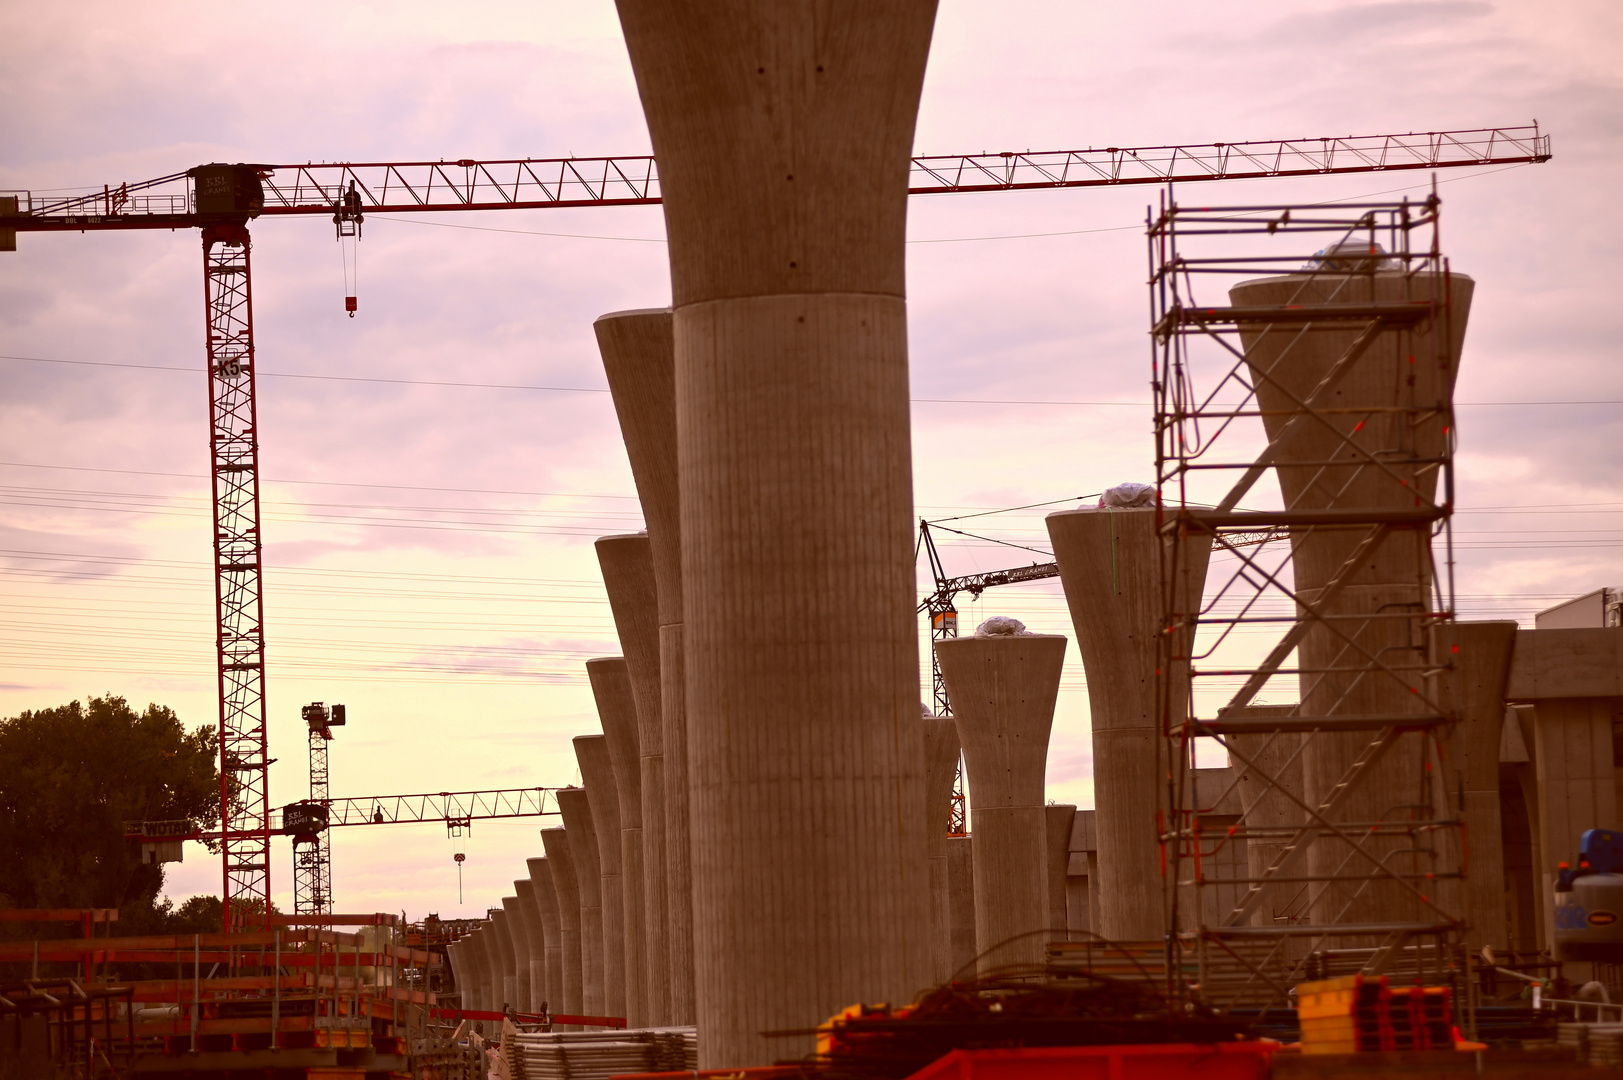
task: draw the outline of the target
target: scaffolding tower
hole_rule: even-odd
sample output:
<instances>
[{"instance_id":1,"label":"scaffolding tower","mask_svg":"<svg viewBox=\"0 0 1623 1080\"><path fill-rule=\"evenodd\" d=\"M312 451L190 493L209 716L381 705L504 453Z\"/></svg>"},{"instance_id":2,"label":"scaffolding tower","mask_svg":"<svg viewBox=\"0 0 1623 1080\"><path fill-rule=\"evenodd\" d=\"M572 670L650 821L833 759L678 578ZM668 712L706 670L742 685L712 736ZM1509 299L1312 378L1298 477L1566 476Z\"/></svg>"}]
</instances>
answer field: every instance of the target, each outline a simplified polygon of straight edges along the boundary
<instances>
[{"instance_id":1,"label":"scaffolding tower","mask_svg":"<svg viewBox=\"0 0 1623 1080\"><path fill-rule=\"evenodd\" d=\"M1168 971L1173 990L1219 1010L1284 1007L1296 982L1355 972L1454 985L1459 1002L1465 853L1449 741L1457 719L1445 708L1448 653L1434 644L1452 618L1453 386L1464 319L1438 239L1439 201L1291 206L1183 207L1169 188L1148 218L1162 628L1156 673L1167 782L1161 834L1166 871Z\"/></svg>"}]
</instances>

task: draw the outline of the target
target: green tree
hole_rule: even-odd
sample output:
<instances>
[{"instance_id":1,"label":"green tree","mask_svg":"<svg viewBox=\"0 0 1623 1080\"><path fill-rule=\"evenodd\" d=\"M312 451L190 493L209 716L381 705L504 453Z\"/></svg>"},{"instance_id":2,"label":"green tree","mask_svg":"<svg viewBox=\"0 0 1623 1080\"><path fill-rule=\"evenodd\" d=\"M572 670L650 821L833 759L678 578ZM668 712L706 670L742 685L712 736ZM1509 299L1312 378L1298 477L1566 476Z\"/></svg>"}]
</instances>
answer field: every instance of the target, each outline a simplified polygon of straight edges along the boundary
<instances>
[{"instance_id":1,"label":"green tree","mask_svg":"<svg viewBox=\"0 0 1623 1080\"><path fill-rule=\"evenodd\" d=\"M203 913L158 902L164 879L163 866L142 863L139 845L124 838L125 821L186 819L205 829L218 824L219 789L214 728L205 725L187 732L172 709L154 704L138 715L121 697L108 695L0 720L0 908L117 907L121 912L116 934L163 932L183 911L194 919Z\"/></svg>"}]
</instances>

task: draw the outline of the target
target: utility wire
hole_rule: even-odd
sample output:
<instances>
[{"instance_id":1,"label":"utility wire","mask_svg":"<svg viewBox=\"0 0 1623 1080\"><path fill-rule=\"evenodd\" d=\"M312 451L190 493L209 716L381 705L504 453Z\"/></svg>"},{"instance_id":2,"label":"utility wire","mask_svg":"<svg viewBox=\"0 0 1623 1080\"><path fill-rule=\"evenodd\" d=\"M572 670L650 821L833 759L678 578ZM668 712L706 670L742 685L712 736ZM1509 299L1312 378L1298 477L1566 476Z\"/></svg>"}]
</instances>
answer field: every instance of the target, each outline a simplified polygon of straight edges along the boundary
<instances>
[{"instance_id":1,"label":"utility wire","mask_svg":"<svg viewBox=\"0 0 1623 1080\"><path fill-rule=\"evenodd\" d=\"M1068 502L1084 500L1098 497L1099 493L1088 495L1064 498L1020 506L929 520L927 524L936 525L941 522L962 520L1005 513Z\"/></svg>"},{"instance_id":2,"label":"utility wire","mask_svg":"<svg viewBox=\"0 0 1623 1080\"><path fill-rule=\"evenodd\" d=\"M974 534L944 526L938 526L944 531L994 544L1028 551L1043 555L1051 559L1055 557L1053 553L1024 545Z\"/></svg>"},{"instance_id":3,"label":"utility wire","mask_svg":"<svg viewBox=\"0 0 1623 1080\"><path fill-rule=\"evenodd\" d=\"M607 387L577 387L530 384L506 384L442 380L423 380L276 372L257 371L259 377L270 378L379 384L538 391L543 392L607 394ZM910 402L940 404L1117 407L1150 408L1152 403L1145 401L1121 401L1029 399L937 398L914 397ZM92 366L201 374L200 368L164 365L152 365L105 361L87 361L0 354L0 359L73 366ZM1455 407L1612 405L1623 404L1623 399L1588 399L1578 400L1456 402Z\"/></svg>"}]
</instances>

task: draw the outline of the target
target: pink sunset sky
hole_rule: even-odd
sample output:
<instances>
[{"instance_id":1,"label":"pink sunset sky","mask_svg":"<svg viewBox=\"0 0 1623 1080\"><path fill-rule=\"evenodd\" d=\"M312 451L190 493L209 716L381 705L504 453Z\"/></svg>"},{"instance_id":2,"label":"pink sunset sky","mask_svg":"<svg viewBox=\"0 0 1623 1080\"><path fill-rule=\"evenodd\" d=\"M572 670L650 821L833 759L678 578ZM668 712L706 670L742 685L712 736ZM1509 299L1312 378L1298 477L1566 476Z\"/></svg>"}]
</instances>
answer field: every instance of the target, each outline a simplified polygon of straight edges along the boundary
<instances>
[{"instance_id":1,"label":"pink sunset sky","mask_svg":"<svg viewBox=\"0 0 1623 1080\"><path fill-rule=\"evenodd\" d=\"M569 737L598 730L582 661L619 652L590 543L643 525L590 328L599 313L669 303L662 217L655 207L369 217L359 249L359 317L345 318L341 252L324 218L264 221L254 227L273 804L306 793L303 702L346 702L351 720L332 746L333 793L340 796L561 784L578 780ZM1549 164L1441 172L1444 251L1478 283L1459 385L1458 589L1464 616L1519 618L1599 586L1623 584L1623 377L1616 324L1623 241L1615 200L1623 165L1623 9L1610 2L973 3L948 0L940 9L914 150L920 155L1387 133L1539 123L1555 140ZM144 180L210 161L403 160L648 153L648 137L611 2L586 3L9 5L2 10L0 188L47 193ZM104 692L173 706L189 725L215 721L200 255L196 232L22 235L0 268L0 716ZM915 491L919 516L936 517L1067 499L1151 474L1143 214L1158 192L1144 187L914 197L908 263L914 397ZM475 825L459 903L452 844L438 825L340 830L333 849L338 909L474 914L500 899L540 847L536 820ZM1201 199L1250 204L1424 195L1426 174L1399 173L1209 184ZM1072 648L1048 762L1050 798L1091 806L1088 695ZM996 591L962 608L964 624L1007 613L1042 631L1072 633L1056 583ZM949 573L1018 565L1043 556L986 542L946 544ZM218 862L194 845L168 879L172 896L219 891ZM977 519L978 532L1046 550L1040 510ZM277 840L274 896L292 907L287 846ZM850 625L861 626L864 597L850 595Z\"/></svg>"}]
</instances>

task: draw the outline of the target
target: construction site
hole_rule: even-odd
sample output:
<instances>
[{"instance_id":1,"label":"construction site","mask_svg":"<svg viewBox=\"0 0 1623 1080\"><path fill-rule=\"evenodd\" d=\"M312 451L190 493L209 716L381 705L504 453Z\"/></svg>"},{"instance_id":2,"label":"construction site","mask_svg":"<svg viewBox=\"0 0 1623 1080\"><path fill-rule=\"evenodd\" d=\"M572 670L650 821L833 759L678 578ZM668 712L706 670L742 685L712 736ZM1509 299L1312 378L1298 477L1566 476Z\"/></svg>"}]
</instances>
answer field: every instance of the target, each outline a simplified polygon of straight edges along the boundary
<instances>
[{"instance_id":1,"label":"construction site","mask_svg":"<svg viewBox=\"0 0 1623 1080\"><path fill-rule=\"evenodd\" d=\"M1553 173L1562 132L1536 123L1357 136L944 155L914 153L936 13L932 3L723 6L619 0L618 25L652 152L627 156L299 162L181 161L161 176L74 191L0 191L0 261L110 235L162 233L201 263L203 340L192 344L195 421L175 437L207 455L209 638L215 757L218 817L125 820L122 841L141 866L209 875L220 918L206 933L121 934L118 908L0 906L0 1080L175 1078L354 1080L875 1080L1623 1075L1623 570L1494 614L1484 609L1461 475L1481 425L1460 427L1457 388L1497 285L1450 246L1476 226L1455 179L1516 168ZM635 489L607 531L586 511L569 522L606 611L555 628L595 649L558 655L588 706L536 754L479 728L480 665L432 670L469 708L443 717L411 770L365 766L396 735L359 680L294 703L279 684L280 613L308 601L268 551L279 523L268 325L255 326L255 294L285 288L255 253L278 231L313 224L344 253L343 323L365 319L357 278L363 232L395 219L496 231L642 206L663 221L669 297L562 315L591 339L608 406L539 425L595 427ZM1092 460L964 504L927 503L915 493L930 445L916 438L918 325L909 321L910 209L1136 188L1135 260L1097 263L1144 306L1086 313L1129 344L1106 364L1140 397L1111 401L1141 475L1107 474ZM389 874L395 912L352 906L372 885L351 836L423 851L415 835L434 835L435 878ZM1350 197L1268 199L1340 177L1379 189ZM372 617L429 638L447 609ZM1080 753L1091 805L1052 778ZM377 566L302 586L339 594ZM526 582L468 577L469 587L520 595ZM323 433L347 439L344 410L331 408ZM437 567L389 580L429 590ZM415 427L379 457L435 437ZM328 616L334 636L372 632Z\"/></svg>"}]
</instances>

